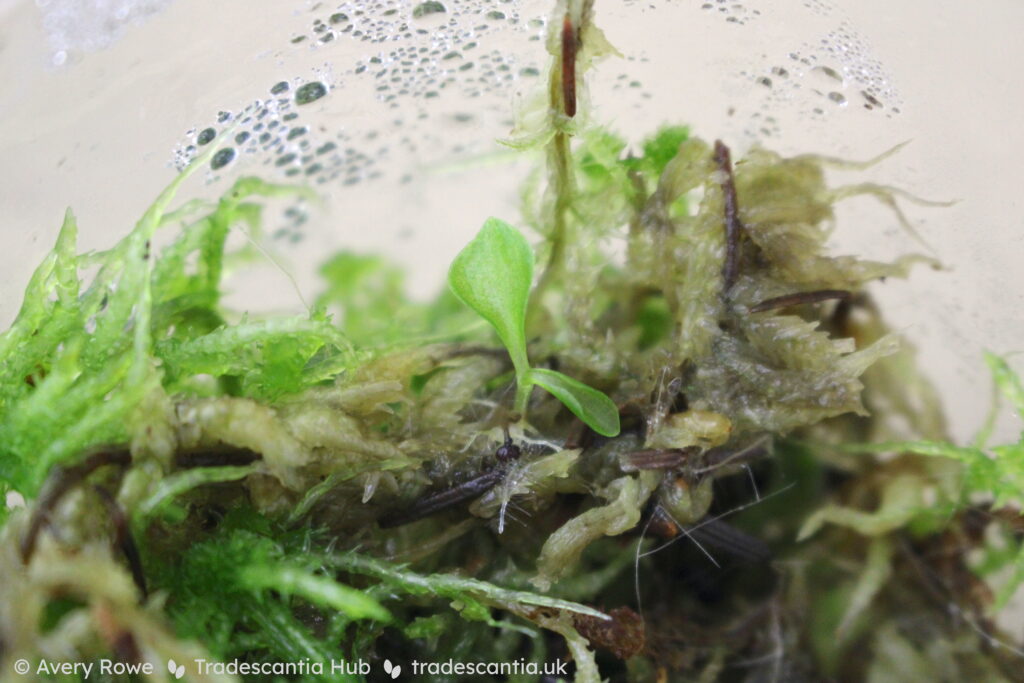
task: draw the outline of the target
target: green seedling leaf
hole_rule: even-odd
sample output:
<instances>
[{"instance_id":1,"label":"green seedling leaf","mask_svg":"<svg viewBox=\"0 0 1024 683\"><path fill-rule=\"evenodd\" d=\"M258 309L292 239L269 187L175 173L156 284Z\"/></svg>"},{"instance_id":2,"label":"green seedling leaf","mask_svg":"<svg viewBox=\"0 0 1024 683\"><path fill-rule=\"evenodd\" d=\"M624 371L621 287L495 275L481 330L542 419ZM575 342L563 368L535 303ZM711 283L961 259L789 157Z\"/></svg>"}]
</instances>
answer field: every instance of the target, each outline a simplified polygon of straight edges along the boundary
<instances>
[{"instance_id":1,"label":"green seedling leaf","mask_svg":"<svg viewBox=\"0 0 1024 683\"><path fill-rule=\"evenodd\" d=\"M604 436L612 437L618 435L620 428L618 410L613 401L605 394L574 379L556 371L545 369L531 369L530 376L532 383L540 386L560 400L568 409L596 432Z\"/></svg>"},{"instance_id":2,"label":"green seedling leaf","mask_svg":"<svg viewBox=\"0 0 1024 683\"><path fill-rule=\"evenodd\" d=\"M450 268L448 278L450 287L457 297L491 324L508 350L518 375L522 377L528 368L525 333L525 315L532 281L534 260L532 249L520 232L507 223L493 217L486 221L478 234L457 256Z\"/></svg>"}]
</instances>

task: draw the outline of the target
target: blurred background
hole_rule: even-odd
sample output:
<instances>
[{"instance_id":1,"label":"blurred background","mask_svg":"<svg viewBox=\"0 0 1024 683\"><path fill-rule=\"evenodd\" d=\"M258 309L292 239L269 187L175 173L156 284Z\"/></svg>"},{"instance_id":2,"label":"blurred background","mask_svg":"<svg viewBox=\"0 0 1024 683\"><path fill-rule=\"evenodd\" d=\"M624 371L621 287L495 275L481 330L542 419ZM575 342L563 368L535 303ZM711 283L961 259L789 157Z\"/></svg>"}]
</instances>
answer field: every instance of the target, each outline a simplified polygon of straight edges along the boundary
<instances>
[{"instance_id":1,"label":"blurred background","mask_svg":"<svg viewBox=\"0 0 1024 683\"><path fill-rule=\"evenodd\" d=\"M12 321L31 272L52 246L68 205L79 217L80 249L103 249L125 234L179 169L220 135L228 136L218 156L192 179L179 198L216 197L241 175L257 174L271 181L309 183L324 201L270 207L263 235L239 236L257 241L273 260L231 281L231 304L241 310L294 313L318 294L317 267L338 248L384 253L408 270L410 292L425 299L440 289L450 259L490 214L517 219L520 184L540 158L515 154L495 142L511 133L513 107L542 85L548 59L543 43L552 0L476 0L336 2L293 0L0 0L0 325ZM597 22L623 56L606 59L589 77L590 118L636 142L662 124L689 124L696 135L732 145L735 157L756 143L789 154L813 152L863 161L909 139L899 154L864 172L835 172L835 184L870 181L894 185L927 199L958 200L951 208L902 207L946 271L917 268L909 281L890 281L873 289L889 322L919 348L921 364L940 389L955 437L966 441L981 424L991 405L991 384L981 352L1015 353L1024 347L1024 232L1020 217L1024 133L1021 128L1024 4L1014 0L901 0L743 0L596 0ZM833 239L837 250L882 259L926 248L902 231L892 214L867 197L843 202ZM1005 411L996 436L1013 439L1022 425Z\"/></svg>"}]
</instances>

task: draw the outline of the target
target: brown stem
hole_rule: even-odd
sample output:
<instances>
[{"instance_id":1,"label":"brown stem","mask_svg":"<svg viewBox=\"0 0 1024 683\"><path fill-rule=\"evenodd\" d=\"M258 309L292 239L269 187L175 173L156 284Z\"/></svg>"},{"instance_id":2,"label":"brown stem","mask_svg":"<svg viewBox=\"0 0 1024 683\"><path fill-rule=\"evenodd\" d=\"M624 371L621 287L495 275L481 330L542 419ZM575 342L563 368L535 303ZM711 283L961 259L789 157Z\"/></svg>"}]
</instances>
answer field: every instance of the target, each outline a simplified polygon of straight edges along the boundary
<instances>
[{"instance_id":1,"label":"brown stem","mask_svg":"<svg viewBox=\"0 0 1024 683\"><path fill-rule=\"evenodd\" d=\"M689 459L700 452L700 448L695 446L679 449L649 449L627 453L621 466L622 471L653 470L662 470L673 469L682 465Z\"/></svg>"},{"instance_id":2,"label":"brown stem","mask_svg":"<svg viewBox=\"0 0 1024 683\"><path fill-rule=\"evenodd\" d=\"M461 503L478 497L493 488L504 476L504 469L496 469L484 473L474 478L450 488L442 490L419 499L408 508L397 512L388 514L378 520L379 528L391 528L407 524L431 516Z\"/></svg>"},{"instance_id":3,"label":"brown stem","mask_svg":"<svg viewBox=\"0 0 1024 683\"><path fill-rule=\"evenodd\" d=\"M113 496L105 489L99 486L93 486L106 507L114 526L115 536L114 543L120 550L127 560L134 581L144 601L148 596L148 592L140 554L130 531L127 517L123 509Z\"/></svg>"},{"instance_id":4,"label":"brown stem","mask_svg":"<svg viewBox=\"0 0 1024 683\"><path fill-rule=\"evenodd\" d=\"M234 466L243 466L251 464L260 459L261 455L247 448L223 444L215 446L207 446L180 451L175 456L175 467L182 469Z\"/></svg>"},{"instance_id":5,"label":"brown stem","mask_svg":"<svg viewBox=\"0 0 1024 683\"><path fill-rule=\"evenodd\" d=\"M569 13L567 12L564 17L561 40L562 54L562 88L564 112L570 118L575 116L577 103L576 96L576 55L578 47L578 35L572 23Z\"/></svg>"},{"instance_id":6,"label":"brown stem","mask_svg":"<svg viewBox=\"0 0 1024 683\"><path fill-rule=\"evenodd\" d=\"M722 272L724 283L724 293L728 293L738 277L739 261L739 243L743 226L739 220L737 199L730 152L729 148L719 140L715 141L713 159L722 174L721 186L723 194L725 221L726 243L726 254Z\"/></svg>"},{"instance_id":7,"label":"brown stem","mask_svg":"<svg viewBox=\"0 0 1024 683\"><path fill-rule=\"evenodd\" d=\"M80 463L66 467L57 467L47 487L37 502L28 526L28 530L21 544L21 552L23 563L28 564L34 551L42 528L57 505L68 491L96 470L107 465L128 466L131 461L131 453L126 450L103 450L88 455Z\"/></svg>"}]
</instances>

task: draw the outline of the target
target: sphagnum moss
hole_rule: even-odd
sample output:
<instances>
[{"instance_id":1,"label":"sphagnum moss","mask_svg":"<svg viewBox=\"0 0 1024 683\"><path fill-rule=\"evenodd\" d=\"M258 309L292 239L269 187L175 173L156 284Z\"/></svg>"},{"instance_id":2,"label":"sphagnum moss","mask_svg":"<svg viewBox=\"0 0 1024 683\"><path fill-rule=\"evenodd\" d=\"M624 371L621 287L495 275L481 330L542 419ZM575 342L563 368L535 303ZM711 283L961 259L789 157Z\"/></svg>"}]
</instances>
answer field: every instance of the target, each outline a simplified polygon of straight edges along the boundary
<instances>
[{"instance_id":1,"label":"sphagnum moss","mask_svg":"<svg viewBox=\"0 0 1024 683\"><path fill-rule=\"evenodd\" d=\"M22 658L44 679L47 663L107 659L154 666L158 678L172 659L193 680L272 679L283 662L287 680L361 680L361 659L379 676L381 661L568 663L576 680L1013 680L1022 660L993 622L990 577L1002 577L997 604L1004 604L1024 577L1019 507L1024 446L948 445L934 396L863 291L870 281L904 274L920 256L885 264L828 255L824 245L837 200L864 192L894 206L894 191L873 184L831 189L824 180L828 159L754 150L735 163L721 141L710 146L681 127L662 128L636 149L589 120L584 76L595 60L613 51L592 21L592 2L572 0L557 10L548 44L553 63L544 95L522 111L511 145L548 151L548 186L526 188L522 223L540 237L535 257L514 227L495 222L508 250L453 268L452 289L427 306L402 299L401 272L378 259L340 253L323 268L329 286L311 315L239 321L219 303L225 240L234 223L259 224L260 198L303 191L242 178L215 204L169 212L178 178L123 240L101 255L78 255L70 212L55 247L33 275L17 320L0 339L0 479L31 501L26 509L6 510L0 540L0 665L5 674ZM1001 359L989 358L999 388L1024 416L1021 383ZM149 245L155 230L181 223L179 238L157 253ZM612 237L627 241L624 262L607 254ZM503 349L459 298L493 324ZM522 669L507 680L552 680ZM98 263L99 271L86 286L81 273ZM340 327L324 311L341 305Z\"/></svg>"}]
</instances>

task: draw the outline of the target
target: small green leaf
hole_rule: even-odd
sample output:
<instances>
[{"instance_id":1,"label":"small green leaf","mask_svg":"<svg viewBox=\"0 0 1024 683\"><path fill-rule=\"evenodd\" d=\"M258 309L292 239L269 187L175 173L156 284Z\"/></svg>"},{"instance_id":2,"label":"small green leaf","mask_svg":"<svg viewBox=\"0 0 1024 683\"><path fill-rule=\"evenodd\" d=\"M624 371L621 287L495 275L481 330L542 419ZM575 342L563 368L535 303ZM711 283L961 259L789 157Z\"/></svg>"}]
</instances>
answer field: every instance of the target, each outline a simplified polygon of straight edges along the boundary
<instances>
[{"instance_id":1,"label":"small green leaf","mask_svg":"<svg viewBox=\"0 0 1024 683\"><path fill-rule=\"evenodd\" d=\"M492 217L486 221L478 234L458 255L450 267L448 278L450 287L457 297L491 324L508 350L519 375L525 373L528 367L525 334L525 316L532 280L534 259L532 249L520 232L507 223Z\"/></svg>"},{"instance_id":2,"label":"small green leaf","mask_svg":"<svg viewBox=\"0 0 1024 683\"><path fill-rule=\"evenodd\" d=\"M655 176L660 175L671 160L677 155L680 145L689 138L689 129L685 126L665 126L660 129L643 143L644 160L649 163Z\"/></svg>"},{"instance_id":3,"label":"small green leaf","mask_svg":"<svg viewBox=\"0 0 1024 683\"><path fill-rule=\"evenodd\" d=\"M620 428L618 410L613 401L605 394L574 379L556 371L545 369L531 369L530 378L534 384L539 385L557 398L574 414L600 435L611 437L618 435Z\"/></svg>"}]
</instances>

